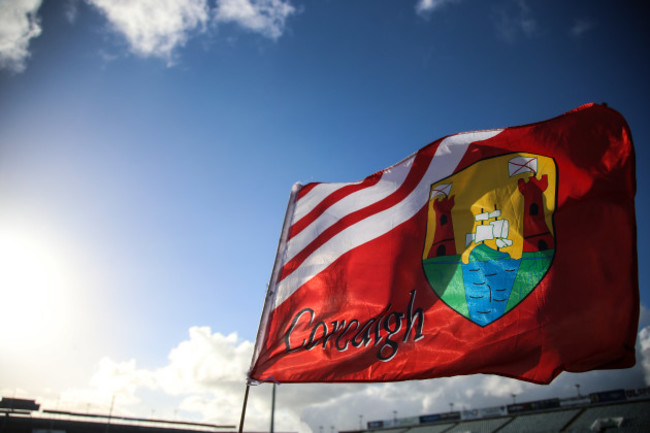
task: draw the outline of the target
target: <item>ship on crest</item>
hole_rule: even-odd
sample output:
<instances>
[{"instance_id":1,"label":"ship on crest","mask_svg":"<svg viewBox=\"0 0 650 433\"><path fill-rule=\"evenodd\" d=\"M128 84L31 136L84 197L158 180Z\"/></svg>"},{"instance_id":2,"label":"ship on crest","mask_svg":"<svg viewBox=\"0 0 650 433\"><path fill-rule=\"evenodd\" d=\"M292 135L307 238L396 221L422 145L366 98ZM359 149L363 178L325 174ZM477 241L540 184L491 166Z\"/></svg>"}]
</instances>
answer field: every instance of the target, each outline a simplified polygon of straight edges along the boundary
<instances>
[{"instance_id":1,"label":"ship on crest","mask_svg":"<svg viewBox=\"0 0 650 433\"><path fill-rule=\"evenodd\" d=\"M510 225L508 220L504 218L499 219L501 216L501 211L495 206L495 210L491 212L485 212L481 208L481 212L475 216L475 221L481 225L477 225L475 231L466 235L466 242L465 247L467 247L473 242L476 244L483 243L487 240L495 240L497 249L508 247L513 245L513 241L508 238ZM495 221L489 221L493 219Z\"/></svg>"}]
</instances>

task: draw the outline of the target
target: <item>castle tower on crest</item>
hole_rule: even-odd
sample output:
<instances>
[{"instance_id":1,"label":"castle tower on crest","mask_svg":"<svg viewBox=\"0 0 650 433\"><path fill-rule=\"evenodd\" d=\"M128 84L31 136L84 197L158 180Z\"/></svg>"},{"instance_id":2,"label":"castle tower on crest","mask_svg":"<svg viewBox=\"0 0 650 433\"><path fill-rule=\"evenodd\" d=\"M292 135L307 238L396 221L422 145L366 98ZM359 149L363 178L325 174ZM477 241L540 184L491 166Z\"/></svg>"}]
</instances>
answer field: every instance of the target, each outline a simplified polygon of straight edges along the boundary
<instances>
[{"instance_id":1,"label":"castle tower on crest","mask_svg":"<svg viewBox=\"0 0 650 433\"><path fill-rule=\"evenodd\" d=\"M456 255L456 250L455 241L451 211L454 205L454 196L444 196L440 199L434 199L433 208L435 212L436 222L436 228L433 243L427 258L443 256Z\"/></svg>"},{"instance_id":2,"label":"castle tower on crest","mask_svg":"<svg viewBox=\"0 0 650 433\"><path fill-rule=\"evenodd\" d=\"M548 179L546 173L538 180L534 174L526 180L521 177L518 181L518 188L524 197L523 238L524 236L523 252L537 252L555 248L555 242L546 222L544 210L543 193L548 187Z\"/></svg>"}]
</instances>

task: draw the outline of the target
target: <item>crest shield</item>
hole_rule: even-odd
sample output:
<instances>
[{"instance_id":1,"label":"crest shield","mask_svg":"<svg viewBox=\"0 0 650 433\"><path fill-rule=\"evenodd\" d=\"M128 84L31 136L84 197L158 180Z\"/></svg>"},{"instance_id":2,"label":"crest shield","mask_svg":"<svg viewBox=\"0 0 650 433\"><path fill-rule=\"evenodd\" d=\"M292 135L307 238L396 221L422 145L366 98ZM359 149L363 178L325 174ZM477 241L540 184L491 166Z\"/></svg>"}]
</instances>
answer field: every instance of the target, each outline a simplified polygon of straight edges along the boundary
<instances>
[{"instance_id":1,"label":"crest shield","mask_svg":"<svg viewBox=\"0 0 650 433\"><path fill-rule=\"evenodd\" d=\"M492 323L513 309L536 288L551 266L555 250L553 216L556 206L557 167L553 158L525 153L513 153L480 161L432 185L428 203L427 230L422 260L425 274L431 288L449 307L476 324L483 327Z\"/></svg>"}]
</instances>

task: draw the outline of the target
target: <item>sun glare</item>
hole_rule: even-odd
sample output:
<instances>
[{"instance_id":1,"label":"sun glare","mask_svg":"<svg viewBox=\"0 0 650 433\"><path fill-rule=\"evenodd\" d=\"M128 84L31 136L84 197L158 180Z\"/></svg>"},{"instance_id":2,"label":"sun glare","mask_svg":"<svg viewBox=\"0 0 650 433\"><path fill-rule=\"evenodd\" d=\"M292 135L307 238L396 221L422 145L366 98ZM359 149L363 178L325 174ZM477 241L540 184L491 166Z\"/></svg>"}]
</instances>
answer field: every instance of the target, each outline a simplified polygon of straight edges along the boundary
<instances>
[{"instance_id":1,"label":"sun glare","mask_svg":"<svg viewBox=\"0 0 650 433\"><path fill-rule=\"evenodd\" d=\"M38 238L24 233L0 229L0 303L1 307L0 326L4 331L0 340L22 340L28 338L33 341L39 335L45 334L57 327L60 314L60 308L65 301L65 281L62 264L56 250Z\"/></svg>"}]
</instances>

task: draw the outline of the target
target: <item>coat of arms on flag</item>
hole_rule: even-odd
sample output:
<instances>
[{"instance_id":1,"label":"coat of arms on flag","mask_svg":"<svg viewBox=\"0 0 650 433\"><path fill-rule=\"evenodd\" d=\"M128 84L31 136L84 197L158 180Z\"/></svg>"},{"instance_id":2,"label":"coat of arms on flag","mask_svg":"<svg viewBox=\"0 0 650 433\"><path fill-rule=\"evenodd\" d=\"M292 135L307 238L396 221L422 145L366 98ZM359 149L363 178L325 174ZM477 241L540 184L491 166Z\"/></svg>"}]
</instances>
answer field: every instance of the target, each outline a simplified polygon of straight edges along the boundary
<instances>
[{"instance_id":1,"label":"coat of arms on flag","mask_svg":"<svg viewBox=\"0 0 650 433\"><path fill-rule=\"evenodd\" d=\"M552 159L538 155L511 154L479 161L432 186L428 204L427 231L423 256L423 266L428 282L439 297L455 311L481 326L490 324L517 306L540 282L550 267L554 254L554 242L552 218L555 207L556 169Z\"/></svg>"},{"instance_id":2,"label":"coat of arms on flag","mask_svg":"<svg viewBox=\"0 0 650 433\"><path fill-rule=\"evenodd\" d=\"M261 320L249 376L251 381L326 382L396 381L478 373L496 374L546 384L563 371L577 372L634 366L639 304L634 197L636 190L634 152L629 128L622 115L604 105L588 104L553 119L521 126L454 134L432 142L400 162L356 182L295 184L291 193Z\"/></svg>"}]
</instances>

